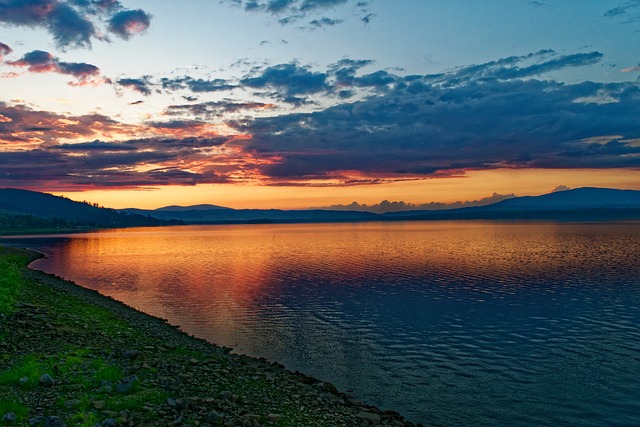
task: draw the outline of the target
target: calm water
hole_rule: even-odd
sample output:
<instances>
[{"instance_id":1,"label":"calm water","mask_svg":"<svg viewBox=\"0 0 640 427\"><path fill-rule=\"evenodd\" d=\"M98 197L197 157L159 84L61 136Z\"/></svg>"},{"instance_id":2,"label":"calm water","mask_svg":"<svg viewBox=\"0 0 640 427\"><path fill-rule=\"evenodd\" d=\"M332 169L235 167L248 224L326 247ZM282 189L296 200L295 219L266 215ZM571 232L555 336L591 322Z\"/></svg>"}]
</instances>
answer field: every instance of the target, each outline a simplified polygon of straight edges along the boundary
<instances>
[{"instance_id":1,"label":"calm water","mask_svg":"<svg viewBox=\"0 0 640 427\"><path fill-rule=\"evenodd\" d=\"M410 222L400 223L210 226L118 230L71 236L62 240L33 240L28 245L46 251L50 258L38 262L35 267L63 276L181 326L186 331L239 352L281 362L286 366L330 381L370 403L402 412L411 420L436 425L581 425L585 426L640 425L640 224L501 224L469 222Z\"/></svg>"}]
</instances>

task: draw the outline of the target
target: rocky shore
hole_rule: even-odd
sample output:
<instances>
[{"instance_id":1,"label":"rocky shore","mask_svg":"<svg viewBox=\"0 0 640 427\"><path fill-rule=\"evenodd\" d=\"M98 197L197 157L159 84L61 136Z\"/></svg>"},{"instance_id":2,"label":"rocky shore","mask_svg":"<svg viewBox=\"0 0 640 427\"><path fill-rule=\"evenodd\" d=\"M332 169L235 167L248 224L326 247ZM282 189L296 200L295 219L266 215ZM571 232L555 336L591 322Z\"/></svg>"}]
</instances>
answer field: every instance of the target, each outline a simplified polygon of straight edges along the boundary
<instances>
[{"instance_id":1,"label":"rocky shore","mask_svg":"<svg viewBox=\"0 0 640 427\"><path fill-rule=\"evenodd\" d=\"M299 373L289 371L279 364L229 353L230 349L219 347L188 335L160 319L147 315L114 300L54 276L25 268L27 263L37 258L37 254L25 251L3 250L0 257L8 253L20 255L25 262L19 267L22 277L19 289L9 311L0 315L0 425L61 426L245 426L415 426L396 412L379 410L337 390L333 385Z\"/></svg>"}]
</instances>

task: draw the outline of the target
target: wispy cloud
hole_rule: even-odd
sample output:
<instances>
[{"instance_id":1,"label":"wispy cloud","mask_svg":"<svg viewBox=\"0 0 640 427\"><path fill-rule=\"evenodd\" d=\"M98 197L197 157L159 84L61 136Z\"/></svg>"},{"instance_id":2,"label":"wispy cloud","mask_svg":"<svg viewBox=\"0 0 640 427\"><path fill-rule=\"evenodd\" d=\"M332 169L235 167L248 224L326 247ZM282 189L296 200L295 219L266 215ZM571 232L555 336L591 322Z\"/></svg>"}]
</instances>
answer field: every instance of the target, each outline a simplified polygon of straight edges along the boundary
<instances>
[{"instance_id":1,"label":"wispy cloud","mask_svg":"<svg viewBox=\"0 0 640 427\"><path fill-rule=\"evenodd\" d=\"M329 11L352 3L355 12L363 22L368 23L374 15L370 10L369 1L337 0L226 0L226 2L241 7L248 12L261 12L276 16L278 21L282 25L288 25L297 23L311 15L315 15ZM325 16L319 16L309 22L308 26L301 26L302 29L312 29L329 26L334 26L344 22L344 18L332 18Z\"/></svg>"},{"instance_id":2,"label":"wispy cloud","mask_svg":"<svg viewBox=\"0 0 640 427\"><path fill-rule=\"evenodd\" d=\"M640 0L630 0L612 9L607 10L604 14L605 17L622 19L621 23L632 23L640 21Z\"/></svg>"}]
</instances>

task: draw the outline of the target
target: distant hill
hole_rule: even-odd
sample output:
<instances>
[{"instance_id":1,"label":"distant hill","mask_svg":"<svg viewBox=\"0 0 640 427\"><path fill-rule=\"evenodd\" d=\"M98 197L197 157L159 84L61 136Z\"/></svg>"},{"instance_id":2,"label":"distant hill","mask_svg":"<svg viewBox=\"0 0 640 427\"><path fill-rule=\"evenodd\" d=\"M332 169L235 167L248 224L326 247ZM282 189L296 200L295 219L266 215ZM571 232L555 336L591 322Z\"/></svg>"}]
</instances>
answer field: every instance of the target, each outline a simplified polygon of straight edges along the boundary
<instances>
[{"instance_id":1,"label":"distant hill","mask_svg":"<svg viewBox=\"0 0 640 427\"><path fill-rule=\"evenodd\" d=\"M383 215L389 220L408 219L422 220L447 219L509 219L579 221L640 220L640 191L584 187L575 189L555 192L538 196L527 196L508 199L490 205L449 210L431 211L411 211L388 213Z\"/></svg>"},{"instance_id":2,"label":"distant hill","mask_svg":"<svg viewBox=\"0 0 640 427\"><path fill-rule=\"evenodd\" d=\"M640 191L587 187L555 192L538 196L531 196L519 197L502 201L485 207L485 209L496 210L503 210L524 209L528 210L569 209L580 209L613 208L617 209L624 208L640 208Z\"/></svg>"},{"instance_id":3,"label":"distant hill","mask_svg":"<svg viewBox=\"0 0 640 427\"><path fill-rule=\"evenodd\" d=\"M393 212L384 214L356 211L254 209L234 209L215 205L169 206L154 210L126 209L118 211L43 193L13 189L0 189L0 232L4 233L23 230L50 230L85 228L101 228L185 224L280 223L344 222L418 220L452 220L475 219L500 220L606 221L619 220L640 220L640 191L599 188L579 188L537 196L518 197L498 202L491 205L443 210L424 210Z\"/></svg>"},{"instance_id":4,"label":"distant hill","mask_svg":"<svg viewBox=\"0 0 640 427\"><path fill-rule=\"evenodd\" d=\"M153 217L165 220L178 220L192 224L248 223L265 223L328 222L368 221L379 219L379 215L367 212L315 210L242 209L238 210L230 208L225 208L217 206L211 209L201 209L202 205L191 207L180 207L180 209L172 209L162 208L155 210L125 209L125 212Z\"/></svg>"},{"instance_id":5,"label":"distant hill","mask_svg":"<svg viewBox=\"0 0 640 427\"><path fill-rule=\"evenodd\" d=\"M174 212L197 211L222 210L232 210L234 209L215 205L207 204L201 204L199 205L187 206L183 206L173 205L159 208L154 211L159 212Z\"/></svg>"},{"instance_id":6,"label":"distant hill","mask_svg":"<svg viewBox=\"0 0 640 427\"><path fill-rule=\"evenodd\" d=\"M159 225L165 225L169 223L155 218L119 212L115 210L72 200L44 193L17 189L0 189L0 229L9 230L25 228L48 228L99 227L99 228Z\"/></svg>"}]
</instances>

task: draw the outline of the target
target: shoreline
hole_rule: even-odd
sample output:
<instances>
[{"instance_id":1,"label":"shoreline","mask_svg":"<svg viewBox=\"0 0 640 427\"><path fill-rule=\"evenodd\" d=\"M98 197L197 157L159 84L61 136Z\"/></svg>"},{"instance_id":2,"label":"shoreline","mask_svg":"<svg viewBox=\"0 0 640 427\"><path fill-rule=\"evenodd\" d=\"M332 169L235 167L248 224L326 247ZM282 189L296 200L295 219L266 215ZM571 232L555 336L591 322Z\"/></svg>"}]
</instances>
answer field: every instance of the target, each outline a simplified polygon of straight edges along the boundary
<instances>
[{"instance_id":1,"label":"shoreline","mask_svg":"<svg viewBox=\"0 0 640 427\"><path fill-rule=\"evenodd\" d=\"M122 371L119 378L106 385L94 381L76 393L77 386L63 389L63 385L73 386L74 378L61 379L59 390L73 398L67 401L88 400L77 416L65 401L58 409L60 396L52 402L50 392L57 387L44 389L39 385L22 393L21 384L0 385L0 401L15 393L24 400L39 402L35 409L29 407L29 423L14 425L45 425L52 417L64 423L54 425L136 425L207 426L211 425L284 426L308 425L329 426L417 426L394 411L384 411L359 401L351 395L340 392L331 384L298 372L290 371L280 364L233 353L230 348L222 347L185 333L165 320L144 313L112 298L54 275L31 269L27 266L44 255L31 250L7 249L29 255L28 265L22 269L27 294L19 302L14 313L0 319L0 324L9 332L5 338L0 335L0 349L15 353L11 360L0 360L0 382L3 369L16 369L16 363L35 354L43 360L58 360L50 370L60 372L63 363L90 349L90 357L81 364L84 369L97 358ZM103 328L88 326L99 316L81 316L68 326L65 320L76 300L82 310L102 310L101 316L118 318L105 324ZM119 399L117 388L140 389L140 408L127 408L128 413L117 412ZM47 348L52 339L60 342L58 351L48 354L40 350ZM44 295L49 299L48 304L37 304ZM7 387L14 387L7 393L1 390ZM110 323L121 323L115 330ZM115 410L109 409L110 401Z\"/></svg>"}]
</instances>

